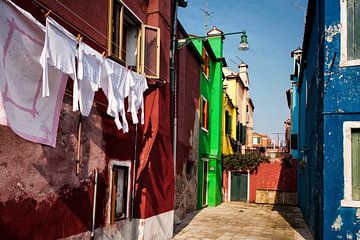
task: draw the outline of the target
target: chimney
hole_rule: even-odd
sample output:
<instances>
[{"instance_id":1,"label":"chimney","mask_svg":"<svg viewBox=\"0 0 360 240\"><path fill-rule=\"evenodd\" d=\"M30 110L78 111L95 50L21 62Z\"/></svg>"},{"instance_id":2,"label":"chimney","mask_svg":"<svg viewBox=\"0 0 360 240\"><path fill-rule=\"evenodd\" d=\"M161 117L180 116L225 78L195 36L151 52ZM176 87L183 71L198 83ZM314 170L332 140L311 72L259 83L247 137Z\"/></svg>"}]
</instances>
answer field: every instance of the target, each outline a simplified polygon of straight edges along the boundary
<instances>
[{"instance_id":1,"label":"chimney","mask_svg":"<svg viewBox=\"0 0 360 240\"><path fill-rule=\"evenodd\" d=\"M248 70L248 65L246 63L242 62L238 65L239 69L239 73L240 77L243 82L246 88L247 86L248 88L249 83Z\"/></svg>"},{"instance_id":2,"label":"chimney","mask_svg":"<svg viewBox=\"0 0 360 240\"><path fill-rule=\"evenodd\" d=\"M290 77L292 81L297 81L297 79L299 76L300 68L302 53L302 49L298 47L298 48L291 52L291 57L292 57L294 62L293 65L294 73L290 75L292 76Z\"/></svg>"},{"instance_id":3,"label":"chimney","mask_svg":"<svg viewBox=\"0 0 360 240\"><path fill-rule=\"evenodd\" d=\"M213 26L213 28L209 31L207 32L207 36L210 36L208 37L215 35L220 35L225 33L219 29L215 26ZM222 35L222 37L221 35L222 39L225 39L225 36Z\"/></svg>"}]
</instances>

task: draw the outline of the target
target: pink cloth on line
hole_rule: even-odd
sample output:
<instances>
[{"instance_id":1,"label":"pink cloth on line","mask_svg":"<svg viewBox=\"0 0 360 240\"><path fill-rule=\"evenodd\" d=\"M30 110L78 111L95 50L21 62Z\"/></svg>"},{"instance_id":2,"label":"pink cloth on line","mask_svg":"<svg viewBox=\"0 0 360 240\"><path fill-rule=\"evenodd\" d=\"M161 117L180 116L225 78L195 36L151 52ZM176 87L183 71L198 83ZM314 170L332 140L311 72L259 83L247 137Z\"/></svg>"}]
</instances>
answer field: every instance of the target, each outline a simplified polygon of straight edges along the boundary
<instances>
[{"instance_id":1,"label":"pink cloth on line","mask_svg":"<svg viewBox=\"0 0 360 240\"><path fill-rule=\"evenodd\" d=\"M16 134L25 139L38 143L55 147L60 112L67 79L60 71L53 68L49 68L49 76L53 80L49 86L52 96L45 98L41 98L42 70L39 60L43 46L45 33L43 26L28 13L10 2L0 1L0 88L1 92L0 97L0 124L9 126Z\"/></svg>"}]
</instances>

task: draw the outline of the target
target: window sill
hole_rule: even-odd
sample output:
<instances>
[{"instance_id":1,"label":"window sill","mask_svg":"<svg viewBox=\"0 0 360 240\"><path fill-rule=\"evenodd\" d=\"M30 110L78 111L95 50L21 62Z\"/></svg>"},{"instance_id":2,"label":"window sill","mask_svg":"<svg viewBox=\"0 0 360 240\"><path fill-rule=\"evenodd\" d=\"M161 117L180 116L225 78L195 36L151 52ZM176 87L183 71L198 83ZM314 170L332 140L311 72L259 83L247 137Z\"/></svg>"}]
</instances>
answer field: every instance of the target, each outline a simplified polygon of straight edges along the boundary
<instances>
[{"instance_id":1,"label":"window sill","mask_svg":"<svg viewBox=\"0 0 360 240\"><path fill-rule=\"evenodd\" d=\"M339 64L340 67L349 67L356 66L360 66L360 60L358 59L356 60L341 60Z\"/></svg>"},{"instance_id":2,"label":"window sill","mask_svg":"<svg viewBox=\"0 0 360 240\"><path fill-rule=\"evenodd\" d=\"M209 130L203 127L201 127L201 130L207 133L208 135Z\"/></svg>"},{"instance_id":3,"label":"window sill","mask_svg":"<svg viewBox=\"0 0 360 240\"><path fill-rule=\"evenodd\" d=\"M210 81L208 76L203 72L202 73L203 75L207 81Z\"/></svg>"},{"instance_id":4,"label":"window sill","mask_svg":"<svg viewBox=\"0 0 360 240\"><path fill-rule=\"evenodd\" d=\"M341 207L359 208L360 208L360 201L355 201L346 199L342 199L344 200L341 200Z\"/></svg>"}]
</instances>

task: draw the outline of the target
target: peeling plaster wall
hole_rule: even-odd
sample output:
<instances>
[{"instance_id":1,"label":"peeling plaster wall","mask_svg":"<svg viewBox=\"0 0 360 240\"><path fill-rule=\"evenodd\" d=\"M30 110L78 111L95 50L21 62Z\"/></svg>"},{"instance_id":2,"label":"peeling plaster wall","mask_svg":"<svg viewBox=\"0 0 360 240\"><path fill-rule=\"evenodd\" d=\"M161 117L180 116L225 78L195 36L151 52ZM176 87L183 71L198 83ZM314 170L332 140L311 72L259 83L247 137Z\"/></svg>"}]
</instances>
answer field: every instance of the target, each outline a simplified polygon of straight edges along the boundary
<instances>
[{"instance_id":1,"label":"peeling plaster wall","mask_svg":"<svg viewBox=\"0 0 360 240\"><path fill-rule=\"evenodd\" d=\"M93 170L98 168L99 176L96 215L96 228L113 226L106 225L109 191L109 182L108 164L110 160L127 161L133 159L135 128L128 115L130 126L129 133L125 134L116 129L113 119L106 114L107 101L101 92L95 96L96 100L91 113L82 123L81 150L82 157L79 176L75 176L75 163L78 119L80 114L71 111L71 79L62 106L56 147L53 148L25 141L13 133L8 127L0 126L0 176L5 176L0 183L0 235L2 239L54 239L67 237L88 231L91 227L93 183ZM135 218L146 219L166 213L172 213L174 205L174 184L173 161L171 148L170 107L170 84L150 85L145 95L145 125L139 127L136 186L135 197ZM99 31L97 32L53 0L40 0L58 15L67 20L95 39L98 43L91 42L85 35L83 41L101 52L106 47L107 42L101 34L107 36L108 18L107 20L108 1L95 1L90 6L86 0L62 2ZM144 23L161 28L160 65L160 76L164 81L169 82L169 61L171 14L171 3L157 0L142 1L126 0L131 9ZM44 14L30 1L15 0L19 5L33 14L39 21L44 22ZM164 232L154 233L156 238L164 233L172 232L172 217L165 217L170 224L165 229L163 225L154 229ZM125 231L128 225L116 224L115 231L119 234ZM58 20L75 35L79 32L64 21Z\"/></svg>"},{"instance_id":2,"label":"peeling plaster wall","mask_svg":"<svg viewBox=\"0 0 360 240\"><path fill-rule=\"evenodd\" d=\"M310 79L307 107L305 97L305 83L301 84L300 101L300 125L301 129L300 145L302 152L302 166L299 171L299 202L305 219L315 233L315 237L321 239L359 239L360 221L357 208L345 207L341 206L341 201L344 197L344 170L343 125L344 121L360 121L360 66L340 67L341 45L340 5L342 1L334 0L318 0L309 5L315 6L312 11L317 13L312 21L313 27L311 37L307 39L308 49L306 55L307 65L304 72L303 81ZM316 208L320 208L319 218L312 214ZM313 40L317 36L321 41ZM320 30L314 32L314 28Z\"/></svg>"},{"instance_id":3,"label":"peeling plaster wall","mask_svg":"<svg viewBox=\"0 0 360 240\"><path fill-rule=\"evenodd\" d=\"M196 210L197 198L198 166L199 136L199 107L200 85L200 79L201 63L189 46L188 47L177 50L176 67L177 71L178 93L177 103L178 107L178 123L177 146L176 182L175 211L176 217L181 219L185 217L187 213ZM185 36L180 32L178 32L178 38L184 38Z\"/></svg>"},{"instance_id":4,"label":"peeling plaster wall","mask_svg":"<svg viewBox=\"0 0 360 240\"><path fill-rule=\"evenodd\" d=\"M341 207L340 201L344 198L344 185L343 126L344 121L360 121L360 66L348 67L340 67L341 46L340 5L341 1L333 0L326 0L325 16L324 71L324 110L325 115L324 120L324 239L360 239L358 232L360 228L360 220L356 215L358 209L355 208Z\"/></svg>"}]
</instances>

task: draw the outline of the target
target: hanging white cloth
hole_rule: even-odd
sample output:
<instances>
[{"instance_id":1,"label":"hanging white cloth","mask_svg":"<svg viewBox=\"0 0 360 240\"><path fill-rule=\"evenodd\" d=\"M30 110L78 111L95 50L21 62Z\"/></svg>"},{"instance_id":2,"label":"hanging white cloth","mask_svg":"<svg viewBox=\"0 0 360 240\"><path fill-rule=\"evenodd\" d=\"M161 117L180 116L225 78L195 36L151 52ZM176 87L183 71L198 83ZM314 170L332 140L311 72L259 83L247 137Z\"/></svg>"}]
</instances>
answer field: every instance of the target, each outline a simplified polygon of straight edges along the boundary
<instances>
[{"instance_id":1,"label":"hanging white cloth","mask_svg":"<svg viewBox=\"0 0 360 240\"><path fill-rule=\"evenodd\" d=\"M132 83L126 83L127 69L121 65L109 59L106 59L105 62L107 62L112 72L111 74L107 74L108 76L106 79L102 78L101 83L101 87L108 99L109 103L107 113L115 118L115 122L118 129L122 129L125 134L129 130L128 123L126 117L125 107L124 103L125 99L128 95L128 92L126 92L127 86L127 85ZM119 121L121 116L121 122Z\"/></svg>"},{"instance_id":2,"label":"hanging white cloth","mask_svg":"<svg viewBox=\"0 0 360 240\"><path fill-rule=\"evenodd\" d=\"M54 68L49 68L48 75L51 81L48 87L52 94L48 97L44 98L41 97L42 76L42 67L39 63L39 59L44 45L45 27L30 15L30 14L9 1L0 1L0 55L2 59L0 62L0 124L7 125L19 136L30 141L55 147L59 119L67 78L62 72Z\"/></svg>"},{"instance_id":3,"label":"hanging white cloth","mask_svg":"<svg viewBox=\"0 0 360 240\"><path fill-rule=\"evenodd\" d=\"M106 78L113 73L108 61L104 61L103 56L98 52L86 44L80 41L78 49L78 70L77 75L79 82L79 100L80 110L83 116L89 116L93 103L95 93L100 87L100 81L102 78Z\"/></svg>"},{"instance_id":4,"label":"hanging white cloth","mask_svg":"<svg viewBox=\"0 0 360 240\"><path fill-rule=\"evenodd\" d=\"M132 116L132 118L133 124L137 124L139 122L138 117L138 112L140 108L141 110L141 118L140 120L141 124L144 124L144 96L143 98L144 93L148 88L146 77L142 75L132 71L128 75L128 77L132 80L128 80L133 82L133 84L130 90L128 101L129 105L128 108L128 112L130 112Z\"/></svg>"},{"instance_id":5,"label":"hanging white cloth","mask_svg":"<svg viewBox=\"0 0 360 240\"><path fill-rule=\"evenodd\" d=\"M73 111L77 111L79 98L78 93L78 84L76 72L75 59L77 52L76 50L77 46L77 41L75 37L53 19L50 17L46 17L46 24L45 41L43 50L39 61L43 69L43 75L42 96L45 97L50 96L49 85L49 76L48 71L50 65L68 75L73 79Z\"/></svg>"}]
</instances>

